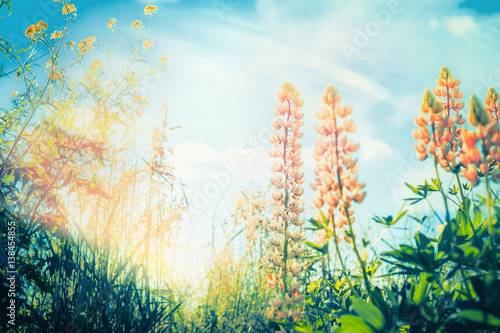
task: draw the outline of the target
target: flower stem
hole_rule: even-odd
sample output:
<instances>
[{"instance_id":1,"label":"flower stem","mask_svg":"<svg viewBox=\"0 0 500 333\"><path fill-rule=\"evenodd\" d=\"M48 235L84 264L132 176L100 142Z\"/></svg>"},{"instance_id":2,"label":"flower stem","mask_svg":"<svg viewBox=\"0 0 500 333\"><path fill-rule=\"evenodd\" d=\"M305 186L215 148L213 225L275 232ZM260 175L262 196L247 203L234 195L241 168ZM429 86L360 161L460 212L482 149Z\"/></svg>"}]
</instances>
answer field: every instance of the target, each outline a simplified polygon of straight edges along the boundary
<instances>
[{"instance_id":1,"label":"flower stem","mask_svg":"<svg viewBox=\"0 0 500 333\"><path fill-rule=\"evenodd\" d=\"M446 196L442 187L442 185L439 174L437 166L437 159L435 155L434 157L434 165L437 178L439 186L439 189L442 195L446 212L446 222L449 222L450 220L450 215L448 207L447 200Z\"/></svg>"},{"instance_id":2,"label":"flower stem","mask_svg":"<svg viewBox=\"0 0 500 333\"><path fill-rule=\"evenodd\" d=\"M370 296L371 298L371 286L366 270L366 265L364 260L362 259L357 247L356 242L354 236L354 231L353 231L351 219L349 214L347 205L344 206L344 207L346 214L346 215L350 229L349 232L349 237L352 239L353 249L359 262L360 263L364 279L365 285Z\"/></svg>"},{"instance_id":3,"label":"flower stem","mask_svg":"<svg viewBox=\"0 0 500 333\"><path fill-rule=\"evenodd\" d=\"M359 298L360 296L356 290L354 289L351 281L347 274L347 272L346 267L341 255L338 243L338 238L337 236L335 223L333 221L333 217L331 217L333 226L334 242L336 250L336 252L342 268L342 273L344 274L346 281L348 284L349 288L355 295L355 296Z\"/></svg>"}]
</instances>

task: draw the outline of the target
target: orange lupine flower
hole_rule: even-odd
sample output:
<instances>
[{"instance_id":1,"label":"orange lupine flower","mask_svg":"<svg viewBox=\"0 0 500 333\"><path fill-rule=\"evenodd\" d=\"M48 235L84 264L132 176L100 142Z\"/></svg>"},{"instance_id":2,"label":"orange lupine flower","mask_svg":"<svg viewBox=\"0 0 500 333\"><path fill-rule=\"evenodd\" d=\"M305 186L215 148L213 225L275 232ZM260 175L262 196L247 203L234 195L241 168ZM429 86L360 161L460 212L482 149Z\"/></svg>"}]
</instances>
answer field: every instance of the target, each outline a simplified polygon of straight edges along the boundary
<instances>
[{"instance_id":1,"label":"orange lupine flower","mask_svg":"<svg viewBox=\"0 0 500 333\"><path fill-rule=\"evenodd\" d=\"M152 47L153 43L153 41L145 41L143 44L143 48L146 49L148 49Z\"/></svg>"},{"instance_id":2,"label":"orange lupine flower","mask_svg":"<svg viewBox=\"0 0 500 333\"><path fill-rule=\"evenodd\" d=\"M332 216L338 207L341 213L335 222L339 228L348 223L345 210L351 206L352 200L360 204L364 199L367 192L360 192L365 185L358 182L356 174L358 170L357 159L353 159L350 155L358 149L360 145L347 140L345 132L355 132L356 126L348 117L352 112L352 107L340 106L341 97L333 85L328 85L323 96L324 104L320 111L316 112L316 117L321 123L315 127L320 136L315 142L313 157L317 162L314 171L317 177L315 183L311 183L311 187L318 192L317 198L313 199L313 203L319 210L326 204L328 208L328 216ZM349 218L354 221L352 210L348 210ZM320 240L326 235L319 235Z\"/></svg>"},{"instance_id":3,"label":"orange lupine flower","mask_svg":"<svg viewBox=\"0 0 500 333\"><path fill-rule=\"evenodd\" d=\"M155 12L156 14L157 8L157 7L153 5L149 5L145 7L144 10L145 15L150 15L152 16Z\"/></svg>"},{"instance_id":4,"label":"orange lupine flower","mask_svg":"<svg viewBox=\"0 0 500 333\"><path fill-rule=\"evenodd\" d=\"M133 21L132 28L133 29L140 28L144 27L142 25L142 21L138 20L137 19L134 23Z\"/></svg>"},{"instance_id":5,"label":"orange lupine flower","mask_svg":"<svg viewBox=\"0 0 500 333\"><path fill-rule=\"evenodd\" d=\"M471 125L477 127L475 131L464 130L462 137L463 148L460 154L460 161L466 168L463 172L463 176L470 181L473 186L477 185L481 176L487 177L491 175L492 179L498 182L500 179L500 132L498 122L495 118L498 107L496 103L498 96L492 87L490 90L484 104L489 110L485 110L477 97L473 95L471 99L469 118ZM475 145L479 142L479 148Z\"/></svg>"},{"instance_id":6,"label":"orange lupine flower","mask_svg":"<svg viewBox=\"0 0 500 333\"><path fill-rule=\"evenodd\" d=\"M75 5L71 4L72 5L68 4L65 4L62 8L62 13L64 14L68 14L72 12L76 12L76 8Z\"/></svg>"},{"instance_id":7,"label":"orange lupine flower","mask_svg":"<svg viewBox=\"0 0 500 333\"><path fill-rule=\"evenodd\" d=\"M269 139L275 148L269 152L270 157L277 159L275 163L270 169L278 175L271 179L271 184L278 190L271 194L274 201L274 207L272 211L275 222L269 225L269 231L278 233L278 236L272 236L269 244L272 249L267 255L267 261L277 268L278 272L276 276L278 283L272 281L271 285L276 286L283 291L283 296L278 296L270 303L274 308L279 308L283 302L291 307L293 292L289 287L286 277L288 272L294 275L298 275L304 265L295 261L290 265L290 261L301 256L303 251L300 247L300 242L306 234L298 229L291 231L292 226L301 227L304 223L299 216L304 210L299 201L303 193L303 189L299 186L304 183L303 175L298 168L304 164L301 160L301 145L299 140L303 135L300 131L303 121L304 114L302 112L303 100L300 100L300 93L291 83L287 82L282 85L278 93L278 99L279 103L273 113L279 117L271 123L276 132ZM290 317L294 311L282 307L275 316L276 320ZM296 301L302 301L301 297Z\"/></svg>"},{"instance_id":8,"label":"orange lupine flower","mask_svg":"<svg viewBox=\"0 0 500 333\"><path fill-rule=\"evenodd\" d=\"M495 88L491 87L489 90L484 102L483 102L486 110L489 114L492 122L498 122L498 112L500 108L500 95L496 92Z\"/></svg>"},{"instance_id":9,"label":"orange lupine flower","mask_svg":"<svg viewBox=\"0 0 500 333\"><path fill-rule=\"evenodd\" d=\"M449 128L452 124L453 120L447 115L443 113L443 107L441 103L436 101L430 90L425 90L423 98L423 103L421 107L421 112L419 116L414 118L418 130L413 130L412 133L414 137L418 142L415 146L417 153L417 157L420 161L426 159L429 153L437 158L436 150L443 146L448 138L448 135L445 135L445 128ZM426 119L425 114L427 114L429 120Z\"/></svg>"},{"instance_id":10,"label":"orange lupine flower","mask_svg":"<svg viewBox=\"0 0 500 333\"><path fill-rule=\"evenodd\" d=\"M436 139L434 143L437 149L436 156L437 161L444 169L451 170L458 166L457 155L461 144L460 139L460 132L465 120L458 112L463 108L465 103L460 101L463 95L459 90L460 80L455 79L447 67L443 66L440 72L440 76L437 80L437 87L432 91L441 104L443 112L435 120L433 137ZM452 109L454 112L452 115Z\"/></svg>"},{"instance_id":11,"label":"orange lupine flower","mask_svg":"<svg viewBox=\"0 0 500 333\"><path fill-rule=\"evenodd\" d=\"M107 23L107 27L111 30L115 25L117 20L115 18L111 18L109 22Z\"/></svg>"}]
</instances>

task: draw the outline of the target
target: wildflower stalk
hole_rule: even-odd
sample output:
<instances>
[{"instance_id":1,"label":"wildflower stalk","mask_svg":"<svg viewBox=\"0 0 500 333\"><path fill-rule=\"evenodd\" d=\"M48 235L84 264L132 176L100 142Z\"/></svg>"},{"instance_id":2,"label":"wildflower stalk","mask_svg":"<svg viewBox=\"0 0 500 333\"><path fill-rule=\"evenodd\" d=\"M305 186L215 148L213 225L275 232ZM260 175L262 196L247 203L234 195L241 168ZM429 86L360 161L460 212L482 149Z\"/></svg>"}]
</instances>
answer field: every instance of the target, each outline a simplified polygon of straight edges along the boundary
<instances>
[{"instance_id":1,"label":"wildflower stalk","mask_svg":"<svg viewBox=\"0 0 500 333\"><path fill-rule=\"evenodd\" d=\"M370 293L371 288L366 270L366 266L356 246L352 225L354 221L353 212L348 210L353 202L360 203L365 199L366 192L361 193L360 190L366 185L358 183L356 174L359 168L357 160L349 156L358 149L360 145L347 140L345 132L353 133L356 129L356 125L347 117L352 113L352 108L339 105L341 98L333 85L328 85L323 96L324 107L315 115L320 122L316 129L320 136L315 142L314 157L317 162L314 172L317 176L316 182L311 184L311 188L318 191L318 196L313 201L314 205L320 210L326 202L328 209L328 214L332 219L334 239L337 253L345 276L350 288L354 291L352 284L347 276L345 264L342 260L338 244L337 228L341 228L345 225L349 225L350 229L345 236L352 238L354 251L361 267L365 284ZM341 214L333 221L334 213L338 209ZM339 123L342 118L343 122Z\"/></svg>"},{"instance_id":2,"label":"wildflower stalk","mask_svg":"<svg viewBox=\"0 0 500 333\"><path fill-rule=\"evenodd\" d=\"M277 232L278 236L272 236L269 243L271 249L266 258L276 269L277 273L269 275L269 286L279 288L283 292L277 291L281 295L270 300L271 307L267 317L277 320L288 319L292 316L296 319L305 319L305 314L299 306L306 297L300 293L301 282L294 278L289 281L290 273L295 276L301 273L303 264L291 259L299 258L303 253L300 244L305 233L298 229L294 231L291 229L292 225L299 228L305 223L299 216L304 210L301 206L299 200L304 191L299 185L303 184L303 174L298 171L302 165L299 139L304 135L298 131L303 124L302 119L305 115L300 111L304 101L299 99L299 91L290 83L284 83L278 93L278 99L280 103L274 111L278 117L272 124L275 130L282 132L274 133L269 139L276 147L268 154L277 160L271 169L277 176L271 179L271 182L278 191L271 194L274 201L273 215L275 219L273 224L269 225L270 231ZM275 315L275 310L279 311Z\"/></svg>"}]
</instances>

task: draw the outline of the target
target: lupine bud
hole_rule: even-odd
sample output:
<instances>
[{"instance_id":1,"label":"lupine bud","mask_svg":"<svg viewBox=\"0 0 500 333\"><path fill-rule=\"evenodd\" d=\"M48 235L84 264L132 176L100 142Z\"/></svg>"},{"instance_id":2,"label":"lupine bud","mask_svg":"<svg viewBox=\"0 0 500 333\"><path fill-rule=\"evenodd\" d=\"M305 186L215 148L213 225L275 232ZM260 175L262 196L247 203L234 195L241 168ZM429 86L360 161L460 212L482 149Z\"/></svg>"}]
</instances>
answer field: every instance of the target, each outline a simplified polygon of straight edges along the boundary
<instances>
[{"instance_id":1,"label":"lupine bud","mask_svg":"<svg viewBox=\"0 0 500 333\"><path fill-rule=\"evenodd\" d=\"M482 106L481 103L478 98L474 95L472 95L470 105L469 122L470 120L471 125L475 126L482 125L482 126L486 125L491 122L490 121L490 117Z\"/></svg>"}]
</instances>

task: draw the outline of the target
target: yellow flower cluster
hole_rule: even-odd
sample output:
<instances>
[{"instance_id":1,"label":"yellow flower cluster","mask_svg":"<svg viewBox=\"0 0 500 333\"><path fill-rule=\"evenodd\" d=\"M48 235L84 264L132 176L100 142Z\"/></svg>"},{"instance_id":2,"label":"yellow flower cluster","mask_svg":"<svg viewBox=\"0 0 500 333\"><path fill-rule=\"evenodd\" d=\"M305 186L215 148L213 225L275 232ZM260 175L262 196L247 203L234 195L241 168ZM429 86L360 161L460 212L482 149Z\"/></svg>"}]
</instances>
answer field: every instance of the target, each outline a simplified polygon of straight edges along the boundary
<instances>
[{"instance_id":1,"label":"yellow flower cluster","mask_svg":"<svg viewBox=\"0 0 500 333\"><path fill-rule=\"evenodd\" d=\"M62 13L67 15L68 14L72 12L76 12L76 8L75 5L71 4L72 5L68 4L65 4L62 9Z\"/></svg>"},{"instance_id":2,"label":"yellow flower cluster","mask_svg":"<svg viewBox=\"0 0 500 333\"><path fill-rule=\"evenodd\" d=\"M133 21L132 28L133 29L140 28L144 27L142 25L142 21L138 20L134 22Z\"/></svg>"},{"instance_id":3,"label":"yellow flower cluster","mask_svg":"<svg viewBox=\"0 0 500 333\"><path fill-rule=\"evenodd\" d=\"M43 21L38 21L40 22L35 25L31 25L26 29L25 34L30 39L35 37L36 35L37 34L42 32L46 30L48 26L48 24L47 23Z\"/></svg>"},{"instance_id":4,"label":"yellow flower cluster","mask_svg":"<svg viewBox=\"0 0 500 333\"><path fill-rule=\"evenodd\" d=\"M61 38L63 35L64 34L60 31L54 31L51 35L51 37L49 38L54 39Z\"/></svg>"},{"instance_id":5,"label":"yellow flower cluster","mask_svg":"<svg viewBox=\"0 0 500 333\"><path fill-rule=\"evenodd\" d=\"M108 21L107 26L110 30L116 25L116 21L117 21L115 18L111 18L109 22Z\"/></svg>"},{"instance_id":6,"label":"yellow flower cluster","mask_svg":"<svg viewBox=\"0 0 500 333\"><path fill-rule=\"evenodd\" d=\"M157 11L157 7L153 5L149 5L145 7L144 10L145 15L151 15L151 16Z\"/></svg>"},{"instance_id":7,"label":"yellow flower cluster","mask_svg":"<svg viewBox=\"0 0 500 333\"><path fill-rule=\"evenodd\" d=\"M96 40L96 38L94 37L89 37L86 39L82 39L78 46L79 49L82 54L86 54L90 51L91 51Z\"/></svg>"}]
</instances>

